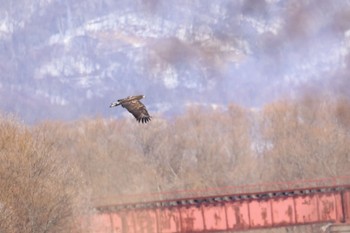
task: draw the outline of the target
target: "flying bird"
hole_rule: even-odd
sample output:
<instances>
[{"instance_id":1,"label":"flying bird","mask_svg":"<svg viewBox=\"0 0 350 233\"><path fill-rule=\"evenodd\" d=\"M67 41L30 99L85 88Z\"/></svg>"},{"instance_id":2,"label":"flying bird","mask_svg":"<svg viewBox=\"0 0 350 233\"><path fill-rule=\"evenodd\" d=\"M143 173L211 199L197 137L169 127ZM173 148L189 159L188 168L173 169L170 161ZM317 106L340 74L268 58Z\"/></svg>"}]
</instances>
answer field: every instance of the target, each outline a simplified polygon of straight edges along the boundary
<instances>
[{"instance_id":1,"label":"flying bird","mask_svg":"<svg viewBox=\"0 0 350 233\"><path fill-rule=\"evenodd\" d=\"M129 96L123 99L120 99L115 102L111 103L110 107L115 107L119 105L120 105L124 108L125 108L135 117L137 121L142 123L146 123L151 120L151 117L148 112L144 104L139 101L146 96L142 95L138 95L136 96Z\"/></svg>"}]
</instances>

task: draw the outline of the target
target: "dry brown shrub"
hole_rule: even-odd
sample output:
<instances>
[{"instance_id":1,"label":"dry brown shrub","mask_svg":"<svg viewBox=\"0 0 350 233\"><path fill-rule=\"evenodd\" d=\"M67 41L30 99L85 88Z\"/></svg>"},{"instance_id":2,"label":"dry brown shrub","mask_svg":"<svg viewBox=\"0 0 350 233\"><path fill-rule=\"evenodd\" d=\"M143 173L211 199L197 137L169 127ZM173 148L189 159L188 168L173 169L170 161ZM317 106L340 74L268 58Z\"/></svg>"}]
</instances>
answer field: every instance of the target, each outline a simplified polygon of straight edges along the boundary
<instances>
[{"instance_id":1,"label":"dry brown shrub","mask_svg":"<svg viewBox=\"0 0 350 233\"><path fill-rule=\"evenodd\" d=\"M50 141L47 136L48 132L40 130L31 130L19 123L16 119L2 116L0 120L0 185L2 189L0 193L0 232L79 232L81 225L78 220L84 209L82 201L82 190L85 184L82 184L80 174L76 167L66 160L67 158L54 148L54 141Z\"/></svg>"}]
</instances>

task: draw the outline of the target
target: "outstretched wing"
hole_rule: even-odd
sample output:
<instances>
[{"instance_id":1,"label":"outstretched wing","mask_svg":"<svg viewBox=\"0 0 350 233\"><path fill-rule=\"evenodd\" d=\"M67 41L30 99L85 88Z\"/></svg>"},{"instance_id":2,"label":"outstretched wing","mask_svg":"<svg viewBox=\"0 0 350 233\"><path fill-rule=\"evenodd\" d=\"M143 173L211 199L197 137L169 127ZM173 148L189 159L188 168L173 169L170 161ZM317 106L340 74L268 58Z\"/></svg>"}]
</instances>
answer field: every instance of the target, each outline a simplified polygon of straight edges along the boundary
<instances>
[{"instance_id":1,"label":"outstretched wing","mask_svg":"<svg viewBox=\"0 0 350 233\"><path fill-rule=\"evenodd\" d=\"M121 102L136 100L140 100L145 97L143 96L145 95L138 95L134 96L129 96L123 99L119 99L118 102L123 103Z\"/></svg>"},{"instance_id":2,"label":"outstretched wing","mask_svg":"<svg viewBox=\"0 0 350 233\"><path fill-rule=\"evenodd\" d=\"M146 123L151 120L151 118L144 104L143 104L138 100L134 100L130 101L124 102L121 103L122 107L126 108L139 122Z\"/></svg>"}]
</instances>

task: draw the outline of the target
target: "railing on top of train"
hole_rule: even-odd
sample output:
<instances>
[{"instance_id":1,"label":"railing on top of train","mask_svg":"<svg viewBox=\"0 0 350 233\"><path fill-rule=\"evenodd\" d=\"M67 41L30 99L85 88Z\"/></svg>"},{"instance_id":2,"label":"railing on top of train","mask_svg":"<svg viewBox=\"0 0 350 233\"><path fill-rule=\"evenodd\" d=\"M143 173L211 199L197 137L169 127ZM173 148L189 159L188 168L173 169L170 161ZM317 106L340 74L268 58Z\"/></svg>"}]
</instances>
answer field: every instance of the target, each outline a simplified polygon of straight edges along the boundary
<instances>
[{"instance_id":1,"label":"railing on top of train","mask_svg":"<svg viewBox=\"0 0 350 233\"><path fill-rule=\"evenodd\" d=\"M179 199L187 199L212 196L223 196L232 194L239 195L237 194L256 193L286 190L311 189L313 188L350 185L350 175L348 176L340 176L328 178L324 178L304 180L265 183L246 185L229 186L192 190L176 190L172 191L148 193L128 194L97 198L93 199L93 204L96 206L104 206L121 205L131 203L137 203L172 200Z\"/></svg>"}]
</instances>

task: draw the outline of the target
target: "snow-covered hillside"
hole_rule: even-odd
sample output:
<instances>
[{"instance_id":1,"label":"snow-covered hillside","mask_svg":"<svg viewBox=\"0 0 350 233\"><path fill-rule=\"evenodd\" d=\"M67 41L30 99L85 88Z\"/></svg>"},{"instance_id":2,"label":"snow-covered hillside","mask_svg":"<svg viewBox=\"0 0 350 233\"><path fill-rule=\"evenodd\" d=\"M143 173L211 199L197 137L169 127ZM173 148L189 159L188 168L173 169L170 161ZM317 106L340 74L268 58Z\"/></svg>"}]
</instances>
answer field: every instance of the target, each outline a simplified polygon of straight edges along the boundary
<instances>
[{"instance_id":1,"label":"snow-covered hillside","mask_svg":"<svg viewBox=\"0 0 350 233\"><path fill-rule=\"evenodd\" d=\"M295 0L235 1L225 0L221 1L205 0L198 1L168 0L113 1L109 0L20 0L16 1L2 1L0 11L0 92L1 98L0 107L3 112L14 112L29 123L47 119L73 119L86 116L119 116L122 111L108 109L109 103L121 97L141 93L147 96L145 102L152 113L172 114L180 111L191 103L222 105L232 102L248 106L258 106L284 95L295 95L301 87L310 86L329 91L342 92L349 83L347 76L349 68L350 26L350 4L345 1L302 1Z\"/></svg>"}]
</instances>

